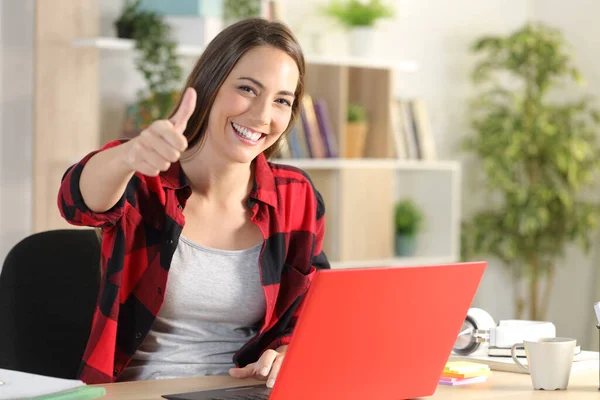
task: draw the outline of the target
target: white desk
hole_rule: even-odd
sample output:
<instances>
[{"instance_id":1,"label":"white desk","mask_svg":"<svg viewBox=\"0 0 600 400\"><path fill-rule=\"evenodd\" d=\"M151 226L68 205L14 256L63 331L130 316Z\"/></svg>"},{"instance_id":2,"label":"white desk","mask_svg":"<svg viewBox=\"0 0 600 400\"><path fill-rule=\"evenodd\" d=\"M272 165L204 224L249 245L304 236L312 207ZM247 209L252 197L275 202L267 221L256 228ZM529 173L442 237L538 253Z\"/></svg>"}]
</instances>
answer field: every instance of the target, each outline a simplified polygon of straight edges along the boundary
<instances>
[{"instance_id":1,"label":"white desk","mask_svg":"<svg viewBox=\"0 0 600 400\"><path fill-rule=\"evenodd\" d=\"M458 399L462 400L483 399L518 399L522 400L531 399L565 399L573 400L600 399L600 391L598 391L598 370L590 370L572 374L567 391L533 391L530 375L493 371L487 382L465 386L450 387L446 386L439 386L434 396L428 399ZM186 378L167 380L130 382L99 385L106 388L106 400L116 399L123 400L159 400L163 394L177 393L207 389L245 385L255 383L251 381L243 381L224 376L208 377Z\"/></svg>"}]
</instances>

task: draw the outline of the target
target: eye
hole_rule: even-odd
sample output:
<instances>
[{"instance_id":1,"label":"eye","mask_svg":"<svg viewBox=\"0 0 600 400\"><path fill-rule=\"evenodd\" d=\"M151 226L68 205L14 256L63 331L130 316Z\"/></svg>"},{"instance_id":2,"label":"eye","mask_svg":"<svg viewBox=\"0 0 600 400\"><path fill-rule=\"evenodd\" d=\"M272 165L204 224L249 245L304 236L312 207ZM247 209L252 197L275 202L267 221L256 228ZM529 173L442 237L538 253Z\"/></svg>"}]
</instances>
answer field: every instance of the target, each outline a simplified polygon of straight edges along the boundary
<instances>
[{"instance_id":1,"label":"eye","mask_svg":"<svg viewBox=\"0 0 600 400\"><path fill-rule=\"evenodd\" d=\"M285 106L291 107L291 103L287 100L283 98L279 98L281 99L277 99L276 102L278 102L280 104L287 105Z\"/></svg>"},{"instance_id":2,"label":"eye","mask_svg":"<svg viewBox=\"0 0 600 400\"><path fill-rule=\"evenodd\" d=\"M256 91L252 87L244 85L240 86L238 86L238 89L245 92L249 93L256 94Z\"/></svg>"}]
</instances>

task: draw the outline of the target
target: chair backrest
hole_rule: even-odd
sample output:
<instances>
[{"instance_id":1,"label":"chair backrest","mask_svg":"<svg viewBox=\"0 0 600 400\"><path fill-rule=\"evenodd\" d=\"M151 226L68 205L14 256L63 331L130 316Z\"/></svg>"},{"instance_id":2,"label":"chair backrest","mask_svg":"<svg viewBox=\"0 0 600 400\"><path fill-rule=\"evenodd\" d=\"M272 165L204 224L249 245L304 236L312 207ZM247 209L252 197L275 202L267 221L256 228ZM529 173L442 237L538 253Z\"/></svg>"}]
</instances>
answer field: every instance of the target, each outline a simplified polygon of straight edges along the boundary
<instances>
[{"instance_id":1,"label":"chair backrest","mask_svg":"<svg viewBox=\"0 0 600 400\"><path fill-rule=\"evenodd\" d=\"M56 377L71 379L76 378L82 357L89 335L100 283L100 246L94 229L66 229L36 233L24 239L12 248L5 260L0 276L0 368L10 369Z\"/></svg>"}]
</instances>

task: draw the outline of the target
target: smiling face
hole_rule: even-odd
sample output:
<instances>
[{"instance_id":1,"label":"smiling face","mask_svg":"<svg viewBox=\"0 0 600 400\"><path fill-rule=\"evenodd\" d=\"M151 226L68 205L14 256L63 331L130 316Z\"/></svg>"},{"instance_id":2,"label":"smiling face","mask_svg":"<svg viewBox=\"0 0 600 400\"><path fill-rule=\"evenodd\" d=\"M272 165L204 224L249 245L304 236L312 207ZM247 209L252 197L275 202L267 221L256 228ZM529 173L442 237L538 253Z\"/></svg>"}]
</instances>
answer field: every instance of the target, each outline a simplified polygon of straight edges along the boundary
<instances>
[{"instance_id":1,"label":"smiling face","mask_svg":"<svg viewBox=\"0 0 600 400\"><path fill-rule=\"evenodd\" d=\"M210 151L210 154L224 158L226 162L249 163L259 154L275 143L288 126L292 115L292 106L295 100L294 93L298 84L299 72L295 62L285 51L269 46L260 46L247 51L237 63L219 90L210 113L206 135L205 149Z\"/></svg>"}]
</instances>

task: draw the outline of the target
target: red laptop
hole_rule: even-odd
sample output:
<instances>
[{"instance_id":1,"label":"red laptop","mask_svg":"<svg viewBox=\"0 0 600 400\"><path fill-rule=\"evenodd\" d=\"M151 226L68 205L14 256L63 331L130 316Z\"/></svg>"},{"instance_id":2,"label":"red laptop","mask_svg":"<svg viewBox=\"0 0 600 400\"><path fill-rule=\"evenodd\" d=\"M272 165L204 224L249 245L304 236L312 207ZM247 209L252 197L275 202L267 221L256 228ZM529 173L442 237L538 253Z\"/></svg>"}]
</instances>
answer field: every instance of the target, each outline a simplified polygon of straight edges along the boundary
<instances>
[{"instance_id":1,"label":"red laptop","mask_svg":"<svg viewBox=\"0 0 600 400\"><path fill-rule=\"evenodd\" d=\"M485 270L487 262L474 262L429 266L322 270L318 271L309 290L292 340L273 389L268 389L263 385L166 395L162 397L175 400L244 399L294 400L392 400L431 396L434 392Z\"/></svg>"}]
</instances>

